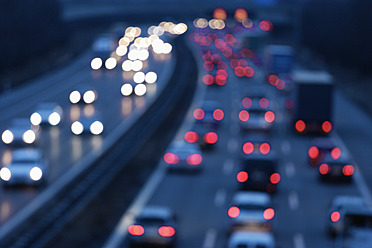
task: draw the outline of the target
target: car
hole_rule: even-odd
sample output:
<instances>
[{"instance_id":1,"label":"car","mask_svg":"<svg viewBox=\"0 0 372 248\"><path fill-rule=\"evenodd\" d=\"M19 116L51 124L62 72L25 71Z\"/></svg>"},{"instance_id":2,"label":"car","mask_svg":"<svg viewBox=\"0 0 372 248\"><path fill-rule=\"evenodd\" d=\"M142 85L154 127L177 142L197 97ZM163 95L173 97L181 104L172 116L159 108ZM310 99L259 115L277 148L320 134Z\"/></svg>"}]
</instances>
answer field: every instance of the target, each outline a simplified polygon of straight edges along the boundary
<instances>
[{"instance_id":1,"label":"car","mask_svg":"<svg viewBox=\"0 0 372 248\"><path fill-rule=\"evenodd\" d=\"M241 158L241 169L237 174L236 178L239 184L240 190L247 190L262 191L270 193L275 193L277 189L277 186L281 179L280 173L278 171L278 160L276 154L272 151L265 155L260 153L254 154L243 154Z\"/></svg>"},{"instance_id":2,"label":"car","mask_svg":"<svg viewBox=\"0 0 372 248\"><path fill-rule=\"evenodd\" d=\"M196 120L196 123L208 127L215 129L217 129L220 127L221 123L224 118L224 112L220 107L217 101L209 100L207 100L202 103L201 107L197 108L193 111L193 115Z\"/></svg>"},{"instance_id":3,"label":"car","mask_svg":"<svg viewBox=\"0 0 372 248\"><path fill-rule=\"evenodd\" d=\"M121 94L124 96L133 96L133 95L137 96L141 96L145 95L147 91L147 87L146 84L142 83L126 82L128 83L124 83L121 88Z\"/></svg>"},{"instance_id":4,"label":"car","mask_svg":"<svg viewBox=\"0 0 372 248\"><path fill-rule=\"evenodd\" d=\"M128 227L128 237L130 246L132 247L136 246L143 247L143 245L147 245L151 247L156 246L173 247L176 243L177 233L176 220L176 216L174 212L169 208L165 206L146 206L135 219L134 223Z\"/></svg>"},{"instance_id":5,"label":"car","mask_svg":"<svg viewBox=\"0 0 372 248\"><path fill-rule=\"evenodd\" d=\"M241 191L236 193L233 197L232 202L228 210L228 215L231 220L231 226L230 231L232 232L240 230L267 231L272 231L272 221L275 216L275 211L269 194L264 192L245 191Z\"/></svg>"},{"instance_id":6,"label":"car","mask_svg":"<svg viewBox=\"0 0 372 248\"><path fill-rule=\"evenodd\" d=\"M271 152L271 145L268 139L269 138L264 135L260 134L255 134L257 135L252 134L245 138L244 137L242 148L242 153L247 155L252 154L261 154L265 155Z\"/></svg>"},{"instance_id":7,"label":"car","mask_svg":"<svg viewBox=\"0 0 372 248\"><path fill-rule=\"evenodd\" d=\"M236 231L230 236L228 241L227 248L274 248L276 247L275 242L275 240L273 236L270 232L250 231Z\"/></svg>"},{"instance_id":8,"label":"car","mask_svg":"<svg viewBox=\"0 0 372 248\"><path fill-rule=\"evenodd\" d=\"M0 171L0 177L3 185L40 185L46 182L46 172L48 168L47 162L43 157L40 149L36 148L22 148L11 151L11 161L3 166Z\"/></svg>"},{"instance_id":9,"label":"car","mask_svg":"<svg viewBox=\"0 0 372 248\"><path fill-rule=\"evenodd\" d=\"M34 113L30 116L30 121L33 125L37 126L38 125L48 125L55 126L59 124L61 120L63 111L62 112L62 108L56 103L49 102L45 103L42 103L38 104L36 108Z\"/></svg>"},{"instance_id":10,"label":"car","mask_svg":"<svg viewBox=\"0 0 372 248\"><path fill-rule=\"evenodd\" d=\"M308 162L310 166L318 166L327 154L331 154L332 157L336 158L340 156L341 156L341 149L336 145L336 141L331 137L319 137L321 138L316 138L312 140L309 148L307 153L308 157Z\"/></svg>"},{"instance_id":11,"label":"car","mask_svg":"<svg viewBox=\"0 0 372 248\"><path fill-rule=\"evenodd\" d=\"M214 129L200 125L195 125L191 130L186 132L184 136L185 141L189 143L193 143L198 144L201 149L212 149L217 143L219 138L217 133Z\"/></svg>"},{"instance_id":12,"label":"car","mask_svg":"<svg viewBox=\"0 0 372 248\"><path fill-rule=\"evenodd\" d=\"M319 164L318 169L318 173L320 180L325 181L345 181L350 182L352 179L355 169L350 160L349 156L344 152L343 152L339 158L338 156L335 160L330 154L326 155L323 162Z\"/></svg>"},{"instance_id":13,"label":"car","mask_svg":"<svg viewBox=\"0 0 372 248\"><path fill-rule=\"evenodd\" d=\"M9 128L2 133L2 139L3 143L7 145L18 146L28 146L33 145L37 143L38 133L38 129L37 127L32 125L32 124L28 118L17 118L12 120Z\"/></svg>"},{"instance_id":14,"label":"car","mask_svg":"<svg viewBox=\"0 0 372 248\"><path fill-rule=\"evenodd\" d=\"M170 146L167 149L163 157L165 163L169 171L192 171L197 172L201 170L203 166L203 156L201 151L197 144L188 143L182 140L180 141L176 141L172 142Z\"/></svg>"},{"instance_id":15,"label":"car","mask_svg":"<svg viewBox=\"0 0 372 248\"><path fill-rule=\"evenodd\" d=\"M87 84L83 84L76 86L71 92L69 95L69 99L72 104L82 103L89 104L90 104L96 101L98 95L95 89L91 86Z\"/></svg>"},{"instance_id":16,"label":"car","mask_svg":"<svg viewBox=\"0 0 372 248\"><path fill-rule=\"evenodd\" d=\"M341 215L348 211L348 210L359 209L363 211L368 210L369 208L366 202L363 197L357 196L341 195L334 197L330 205L329 212L329 221L327 225L327 231L330 237L335 237L340 234L343 230L344 225L342 220L343 218Z\"/></svg>"},{"instance_id":17,"label":"car","mask_svg":"<svg viewBox=\"0 0 372 248\"><path fill-rule=\"evenodd\" d=\"M79 119L75 121L71 124L71 129L72 133L76 135L86 134L101 135L104 130L104 126L101 120L100 114L96 111L97 112L89 116L82 114Z\"/></svg>"},{"instance_id":18,"label":"car","mask_svg":"<svg viewBox=\"0 0 372 248\"><path fill-rule=\"evenodd\" d=\"M253 106L248 109L244 108L240 109L239 116L239 120L240 126L243 131L249 131L266 132L268 133L272 131L274 125L275 117L275 113L269 108L264 109L259 106Z\"/></svg>"}]
</instances>

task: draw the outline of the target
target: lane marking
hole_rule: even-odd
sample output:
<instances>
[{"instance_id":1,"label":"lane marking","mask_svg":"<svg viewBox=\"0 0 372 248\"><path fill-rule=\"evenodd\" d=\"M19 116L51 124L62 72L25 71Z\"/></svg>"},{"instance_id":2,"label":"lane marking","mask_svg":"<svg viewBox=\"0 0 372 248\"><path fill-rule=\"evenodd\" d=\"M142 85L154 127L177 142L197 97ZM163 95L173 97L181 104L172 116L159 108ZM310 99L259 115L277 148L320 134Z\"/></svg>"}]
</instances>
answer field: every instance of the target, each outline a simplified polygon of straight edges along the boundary
<instances>
[{"instance_id":1,"label":"lane marking","mask_svg":"<svg viewBox=\"0 0 372 248\"><path fill-rule=\"evenodd\" d=\"M294 176L296 172L295 167L293 162L287 162L285 166L285 172L287 177L290 178Z\"/></svg>"},{"instance_id":2,"label":"lane marking","mask_svg":"<svg viewBox=\"0 0 372 248\"><path fill-rule=\"evenodd\" d=\"M225 160L225 161L223 165L223 171L225 175L230 175L232 173L234 166L233 160L232 159L229 159Z\"/></svg>"},{"instance_id":3,"label":"lane marking","mask_svg":"<svg viewBox=\"0 0 372 248\"><path fill-rule=\"evenodd\" d=\"M215 246L215 242L217 237L217 231L214 229L209 229L206 234L205 237L202 248L213 248Z\"/></svg>"},{"instance_id":4,"label":"lane marking","mask_svg":"<svg viewBox=\"0 0 372 248\"><path fill-rule=\"evenodd\" d=\"M290 209L293 211L297 210L299 207L299 201L298 194L295 192L293 191L289 193L288 197L288 201Z\"/></svg>"},{"instance_id":5,"label":"lane marking","mask_svg":"<svg viewBox=\"0 0 372 248\"><path fill-rule=\"evenodd\" d=\"M294 246L296 248L304 248L306 247L305 244L304 238L302 234L300 233L296 233L293 238Z\"/></svg>"},{"instance_id":6,"label":"lane marking","mask_svg":"<svg viewBox=\"0 0 372 248\"><path fill-rule=\"evenodd\" d=\"M214 200L214 205L215 203L216 207L220 207L224 204L226 197L226 189L220 189L216 192Z\"/></svg>"},{"instance_id":7,"label":"lane marking","mask_svg":"<svg viewBox=\"0 0 372 248\"><path fill-rule=\"evenodd\" d=\"M291 146L290 142L288 140L284 140L283 142L282 140L281 146L281 150L284 155L289 155L292 149Z\"/></svg>"},{"instance_id":8,"label":"lane marking","mask_svg":"<svg viewBox=\"0 0 372 248\"><path fill-rule=\"evenodd\" d=\"M227 148L229 152L229 153L234 154L237 152L238 148L238 142L235 138L231 138L228 142L227 144Z\"/></svg>"}]
</instances>

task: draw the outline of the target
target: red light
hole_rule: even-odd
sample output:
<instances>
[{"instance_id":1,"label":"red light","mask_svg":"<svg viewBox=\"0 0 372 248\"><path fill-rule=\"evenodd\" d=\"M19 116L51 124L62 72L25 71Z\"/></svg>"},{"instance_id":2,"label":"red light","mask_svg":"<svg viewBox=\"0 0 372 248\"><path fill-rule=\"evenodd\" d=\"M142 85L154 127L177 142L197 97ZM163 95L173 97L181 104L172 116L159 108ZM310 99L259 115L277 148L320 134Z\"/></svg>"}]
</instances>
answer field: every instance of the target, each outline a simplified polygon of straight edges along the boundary
<instances>
[{"instance_id":1,"label":"red light","mask_svg":"<svg viewBox=\"0 0 372 248\"><path fill-rule=\"evenodd\" d=\"M214 64L210 61L206 61L205 63L204 61L203 68L207 71L212 71L214 68Z\"/></svg>"},{"instance_id":2,"label":"red light","mask_svg":"<svg viewBox=\"0 0 372 248\"><path fill-rule=\"evenodd\" d=\"M273 173L270 177L270 181L272 184L276 184L280 182L281 178L280 174L278 173Z\"/></svg>"},{"instance_id":3,"label":"red light","mask_svg":"<svg viewBox=\"0 0 372 248\"><path fill-rule=\"evenodd\" d=\"M227 64L225 62L221 62L217 64L217 69L222 70L227 70Z\"/></svg>"},{"instance_id":4,"label":"red light","mask_svg":"<svg viewBox=\"0 0 372 248\"><path fill-rule=\"evenodd\" d=\"M234 206L232 207L230 207L228 211L228 216L231 218L237 218L240 214L240 209L238 207Z\"/></svg>"},{"instance_id":5,"label":"red light","mask_svg":"<svg viewBox=\"0 0 372 248\"><path fill-rule=\"evenodd\" d=\"M222 54L227 58L231 57L233 53L232 49L228 47L226 47L222 50Z\"/></svg>"},{"instance_id":6,"label":"red light","mask_svg":"<svg viewBox=\"0 0 372 248\"><path fill-rule=\"evenodd\" d=\"M276 81L276 85L277 89L282 90L285 88L285 84L284 80L280 79L279 79Z\"/></svg>"},{"instance_id":7,"label":"red light","mask_svg":"<svg viewBox=\"0 0 372 248\"><path fill-rule=\"evenodd\" d=\"M346 176L352 176L354 173L354 167L351 165L345 165L342 169L343 174Z\"/></svg>"},{"instance_id":8,"label":"red light","mask_svg":"<svg viewBox=\"0 0 372 248\"><path fill-rule=\"evenodd\" d=\"M274 28L273 27L272 23L268 20L264 20L260 22L259 25L260 29L263 31L270 31Z\"/></svg>"},{"instance_id":9,"label":"red light","mask_svg":"<svg viewBox=\"0 0 372 248\"><path fill-rule=\"evenodd\" d=\"M274 74L270 74L272 75L269 75L268 80L270 84L275 85L276 82L278 78L278 76Z\"/></svg>"},{"instance_id":10,"label":"red light","mask_svg":"<svg viewBox=\"0 0 372 248\"><path fill-rule=\"evenodd\" d=\"M217 63L221 62L221 58L220 55L216 54L213 54L212 57L212 62L215 64L219 64Z\"/></svg>"},{"instance_id":11,"label":"red light","mask_svg":"<svg viewBox=\"0 0 372 248\"><path fill-rule=\"evenodd\" d=\"M201 120L205 117L205 113L204 110L203 110L199 108L197 110L196 108L193 112L193 115L196 120Z\"/></svg>"},{"instance_id":12,"label":"red light","mask_svg":"<svg viewBox=\"0 0 372 248\"><path fill-rule=\"evenodd\" d=\"M275 114L271 111L267 111L265 114L265 120L270 123L272 123L275 119Z\"/></svg>"},{"instance_id":13,"label":"red light","mask_svg":"<svg viewBox=\"0 0 372 248\"><path fill-rule=\"evenodd\" d=\"M224 9L220 7L216 8L213 12L213 18L215 19L226 20L227 16L227 14L225 10L226 9Z\"/></svg>"},{"instance_id":14,"label":"red light","mask_svg":"<svg viewBox=\"0 0 372 248\"><path fill-rule=\"evenodd\" d=\"M212 85L214 80L213 76L209 74L207 74L203 76L202 80L205 85Z\"/></svg>"},{"instance_id":15,"label":"red light","mask_svg":"<svg viewBox=\"0 0 372 248\"><path fill-rule=\"evenodd\" d=\"M239 64L239 60L237 59L232 59L231 58L230 63L231 68L235 69Z\"/></svg>"},{"instance_id":16,"label":"red light","mask_svg":"<svg viewBox=\"0 0 372 248\"><path fill-rule=\"evenodd\" d=\"M213 117L215 120L220 121L224 118L224 114L223 110L219 109L217 109L213 111Z\"/></svg>"},{"instance_id":17,"label":"red light","mask_svg":"<svg viewBox=\"0 0 372 248\"><path fill-rule=\"evenodd\" d=\"M140 225L132 225L128 227L128 231L131 235L136 236L140 236L144 234L144 228Z\"/></svg>"},{"instance_id":18,"label":"red light","mask_svg":"<svg viewBox=\"0 0 372 248\"><path fill-rule=\"evenodd\" d=\"M319 170L320 174L324 175L329 173L330 172L330 168L328 164L322 164L319 166Z\"/></svg>"},{"instance_id":19,"label":"red light","mask_svg":"<svg viewBox=\"0 0 372 248\"><path fill-rule=\"evenodd\" d=\"M245 71L243 67L239 66L235 67L234 71L235 75L239 77L243 77L245 75Z\"/></svg>"},{"instance_id":20,"label":"red light","mask_svg":"<svg viewBox=\"0 0 372 248\"><path fill-rule=\"evenodd\" d=\"M305 130L306 126L305 122L301 120L298 120L295 125L296 130L299 132L303 132Z\"/></svg>"},{"instance_id":21,"label":"red light","mask_svg":"<svg viewBox=\"0 0 372 248\"><path fill-rule=\"evenodd\" d=\"M238 65L244 67L248 67L248 61L244 59L240 59L239 61L238 59Z\"/></svg>"},{"instance_id":22,"label":"red light","mask_svg":"<svg viewBox=\"0 0 372 248\"><path fill-rule=\"evenodd\" d=\"M319 155L319 149L315 146L313 146L309 148L308 152L308 156L312 159L316 159Z\"/></svg>"},{"instance_id":23,"label":"red light","mask_svg":"<svg viewBox=\"0 0 372 248\"><path fill-rule=\"evenodd\" d=\"M158 230L159 235L161 235L163 237L170 237L174 236L176 232L174 228L170 226L161 226Z\"/></svg>"},{"instance_id":24,"label":"red light","mask_svg":"<svg viewBox=\"0 0 372 248\"><path fill-rule=\"evenodd\" d=\"M340 148L336 147L332 149L331 152L331 157L335 160L339 159L340 158L342 153Z\"/></svg>"},{"instance_id":25,"label":"red light","mask_svg":"<svg viewBox=\"0 0 372 248\"><path fill-rule=\"evenodd\" d=\"M259 103L260 107L265 109L269 107L269 100L266 98L261 98L259 101Z\"/></svg>"},{"instance_id":26,"label":"red light","mask_svg":"<svg viewBox=\"0 0 372 248\"><path fill-rule=\"evenodd\" d=\"M242 103L243 107L248 108L250 108L252 105L252 101L249 97L245 97L244 99L243 97Z\"/></svg>"},{"instance_id":27,"label":"red light","mask_svg":"<svg viewBox=\"0 0 372 248\"><path fill-rule=\"evenodd\" d=\"M248 66L244 67L244 75L247 77L253 77L255 73L254 69L251 67Z\"/></svg>"},{"instance_id":28,"label":"red light","mask_svg":"<svg viewBox=\"0 0 372 248\"><path fill-rule=\"evenodd\" d=\"M217 49L222 50L224 47L225 49L226 44L225 44L224 40L220 39L216 39L215 41L215 45Z\"/></svg>"},{"instance_id":29,"label":"red light","mask_svg":"<svg viewBox=\"0 0 372 248\"><path fill-rule=\"evenodd\" d=\"M260 152L264 155L268 154L269 153L271 148L269 144L265 142L266 143L262 143L260 146Z\"/></svg>"},{"instance_id":30,"label":"red light","mask_svg":"<svg viewBox=\"0 0 372 248\"><path fill-rule=\"evenodd\" d=\"M187 156L186 159L186 163L189 165L197 165L201 164L202 160L202 156L203 155L195 153L197 154L192 154Z\"/></svg>"},{"instance_id":31,"label":"red light","mask_svg":"<svg viewBox=\"0 0 372 248\"><path fill-rule=\"evenodd\" d=\"M328 121L324 121L326 122L323 122L322 126L322 130L326 133L329 133L332 129L332 124Z\"/></svg>"},{"instance_id":32,"label":"red light","mask_svg":"<svg viewBox=\"0 0 372 248\"><path fill-rule=\"evenodd\" d=\"M226 84L227 80L227 77L224 75L217 75L216 78L216 84L221 86Z\"/></svg>"},{"instance_id":33,"label":"red light","mask_svg":"<svg viewBox=\"0 0 372 248\"><path fill-rule=\"evenodd\" d=\"M334 211L333 213L332 211L331 217L331 221L334 222L334 223L339 221L341 216L340 217L340 213L338 211Z\"/></svg>"},{"instance_id":34,"label":"red light","mask_svg":"<svg viewBox=\"0 0 372 248\"><path fill-rule=\"evenodd\" d=\"M207 54L209 53L202 55L202 58L204 62L208 62L206 61L210 62L211 60L211 54Z\"/></svg>"},{"instance_id":35,"label":"red light","mask_svg":"<svg viewBox=\"0 0 372 248\"><path fill-rule=\"evenodd\" d=\"M254 150L254 145L250 142L246 142L243 146L243 152L246 154L251 154Z\"/></svg>"},{"instance_id":36,"label":"red light","mask_svg":"<svg viewBox=\"0 0 372 248\"><path fill-rule=\"evenodd\" d=\"M203 138L204 142L210 144L215 144L218 140L218 135L214 132L209 132L205 134Z\"/></svg>"},{"instance_id":37,"label":"red light","mask_svg":"<svg viewBox=\"0 0 372 248\"><path fill-rule=\"evenodd\" d=\"M287 98L285 101L285 107L288 109L292 109L294 105L294 103L292 99L291 98Z\"/></svg>"},{"instance_id":38,"label":"red light","mask_svg":"<svg viewBox=\"0 0 372 248\"><path fill-rule=\"evenodd\" d=\"M240 171L237 175L237 181L241 183L246 182L248 179L248 173L244 171Z\"/></svg>"},{"instance_id":39,"label":"red light","mask_svg":"<svg viewBox=\"0 0 372 248\"><path fill-rule=\"evenodd\" d=\"M218 71L217 69L216 75L222 75L226 77L227 79L228 75L228 74L226 70L224 69L219 69Z\"/></svg>"},{"instance_id":40,"label":"red light","mask_svg":"<svg viewBox=\"0 0 372 248\"><path fill-rule=\"evenodd\" d=\"M235 39L234 35L230 34L226 34L224 37L224 38L226 41L227 42L232 45L234 45L235 42L236 44L236 37Z\"/></svg>"},{"instance_id":41,"label":"red light","mask_svg":"<svg viewBox=\"0 0 372 248\"><path fill-rule=\"evenodd\" d=\"M189 131L185 133L184 138L186 142L190 143L194 143L198 141L199 140L199 136L196 132L192 131Z\"/></svg>"},{"instance_id":42,"label":"red light","mask_svg":"<svg viewBox=\"0 0 372 248\"><path fill-rule=\"evenodd\" d=\"M249 115L248 111L244 110L243 110L239 112L239 119L244 122L248 121L249 119Z\"/></svg>"},{"instance_id":43,"label":"red light","mask_svg":"<svg viewBox=\"0 0 372 248\"><path fill-rule=\"evenodd\" d=\"M270 220L274 218L275 214L275 210L273 208L269 208L265 210L264 209L263 216L265 220Z\"/></svg>"},{"instance_id":44,"label":"red light","mask_svg":"<svg viewBox=\"0 0 372 248\"><path fill-rule=\"evenodd\" d=\"M178 164L180 160L179 156L173 153L169 152L168 152L164 154L164 161L168 164Z\"/></svg>"}]
</instances>

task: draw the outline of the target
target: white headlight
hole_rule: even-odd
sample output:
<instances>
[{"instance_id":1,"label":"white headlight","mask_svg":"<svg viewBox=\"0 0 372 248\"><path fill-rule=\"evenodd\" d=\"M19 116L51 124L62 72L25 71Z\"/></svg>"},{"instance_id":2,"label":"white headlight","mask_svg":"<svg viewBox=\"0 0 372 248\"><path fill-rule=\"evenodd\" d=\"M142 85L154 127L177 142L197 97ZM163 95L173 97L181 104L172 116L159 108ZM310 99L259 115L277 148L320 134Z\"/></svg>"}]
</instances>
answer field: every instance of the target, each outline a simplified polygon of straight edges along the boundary
<instances>
[{"instance_id":1,"label":"white headlight","mask_svg":"<svg viewBox=\"0 0 372 248\"><path fill-rule=\"evenodd\" d=\"M50 125L55 126L59 124L61 120L61 119L60 115L56 112L53 112L48 118L48 123L49 121Z\"/></svg>"},{"instance_id":2,"label":"white headlight","mask_svg":"<svg viewBox=\"0 0 372 248\"><path fill-rule=\"evenodd\" d=\"M127 52L128 48L127 50L127 46L121 45L119 45L116 50L116 54L119 56L124 56Z\"/></svg>"},{"instance_id":3,"label":"white headlight","mask_svg":"<svg viewBox=\"0 0 372 248\"><path fill-rule=\"evenodd\" d=\"M82 124L78 121L74 121L76 122L72 123L71 127L71 131L76 135L80 135L83 132L84 128Z\"/></svg>"},{"instance_id":4,"label":"white headlight","mask_svg":"<svg viewBox=\"0 0 372 248\"><path fill-rule=\"evenodd\" d=\"M143 67L143 62L139 60L136 60L132 62L132 70L135 71L140 71Z\"/></svg>"},{"instance_id":5,"label":"white headlight","mask_svg":"<svg viewBox=\"0 0 372 248\"><path fill-rule=\"evenodd\" d=\"M32 144L35 140L36 139L36 135L34 131L30 130L28 130L23 134L22 138L23 136L23 141L28 144Z\"/></svg>"},{"instance_id":6,"label":"white headlight","mask_svg":"<svg viewBox=\"0 0 372 248\"><path fill-rule=\"evenodd\" d=\"M81 99L81 94L76 90L72 92L71 91L69 98L70 102L74 104L79 102Z\"/></svg>"},{"instance_id":7,"label":"white headlight","mask_svg":"<svg viewBox=\"0 0 372 248\"><path fill-rule=\"evenodd\" d=\"M30 171L29 175L32 180L35 181L39 181L42 177L43 174L41 169L38 167L33 167Z\"/></svg>"},{"instance_id":8,"label":"white headlight","mask_svg":"<svg viewBox=\"0 0 372 248\"><path fill-rule=\"evenodd\" d=\"M92 123L90 127L90 130L92 134L97 135L101 134L103 132L103 128L104 128L102 123L100 121L96 121Z\"/></svg>"},{"instance_id":9,"label":"white headlight","mask_svg":"<svg viewBox=\"0 0 372 248\"><path fill-rule=\"evenodd\" d=\"M145 94L147 90L146 85L142 84L139 84L135 86L134 91L137 96L143 96Z\"/></svg>"},{"instance_id":10,"label":"white headlight","mask_svg":"<svg viewBox=\"0 0 372 248\"><path fill-rule=\"evenodd\" d=\"M122 64L122 70L125 71L131 71L132 69L132 61L128 60L125 60Z\"/></svg>"},{"instance_id":11,"label":"white headlight","mask_svg":"<svg viewBox=\"0 0 372 248\"><path fill-rule=\"evenodd\" d=\"M42 118L40 114L36 112L32 114L30 118L31 123L36 126L39 125L40 125L40 124L42 120Z\"/></svg>"},{"instance_id":12,"label":"white headlight","mask_svg":"<svg viewBox=\"0 0 372 248\"><path fill-rule=\"evenodd\" d=\"M93 103L96 99L96 95L94 91L92 90L88 90L90 91L85 92L83 96L83 98L84 102L88 104Z\"/></svg>"},{"instance_id":13,"label":"white headlight","mask_svg":"<svg viewBox=\"0 0 372 248\"><path fill-rule=\"evenodd\" d=\"M145 49L141 50L140 50L137 57L138 57L139 60L144 61L148 59L149 55L149 54L148 50L143 50Z\"/></svg>"},{"instance_id":14,"label":"white headlight","mask_svg":"<svg viewBox=\"0 0 372 248\"><path fill-rule=\"evenodd\" d=\"M95 58L91 61L91 67L93 70L97 70L101 68L103 63L101 58L97 58L99 57Z\"/></svg>"},{"instance_id":15,"label":"white headlight","mask_svg":"<svg viewBox=\"0 0 372 248\"><path fill-rule=\"evenodd\" d=\"M9 181L11 178L11 171L8 169L10 168L4 167L0 170L0 175L1 179L5 181Z\"/></svg>"},{"instance_id":16,"label":"white headlight","mask_svg":"<svg viewBox=\"0 0 372 248\"><path fill-rule=\"evenodd\" d=\"M147 73L146 73L145 77L145 81L150 84L155 83L157 79L157 74L154 72L149 72Z\"/></svg>"},{"instance_id":17,"label":"white headlight","mask_svg":"<svg viewBox=\"0 0 372 248\"><path fill-rule=\"evenodd\" d=\"M117 63L116 59L111 57L109 58L105 61L105 67L109 70L114 69L116 67Z\"/></svg>"},{"instance_id":18,"label":"white headlight","mask_svg":"<svg viewBox=\"0 0 372 248\"><path fill-rule=\"evenodd\" d=\"M123 84L121 88L121 92L123 96L128 96L132 94L133 90L133 86L131 84L127 83L126 83L124 84Z\"/></svg>"},{"instance_id":19,"label":"white headlight","mask_svg":"<svg viewBox=\"0 0 372 248\"><path fill-rule=\"evenodd\" d=\"M142 72L136 72L133 77L134 82L137 83L143 83L145 80L145 74Z\"/></svg>"},{"instance_id":20,"label":"white headlight","mask_svg":"<svg viewBox=\"0 0 372 248\"><path fill-rule=\"evenodd\" d=\"M9 130L5 130L2 135L2 139L5 144L10 144L14 139L14 137L13 133Z\"/></svg>"}]
</instances>

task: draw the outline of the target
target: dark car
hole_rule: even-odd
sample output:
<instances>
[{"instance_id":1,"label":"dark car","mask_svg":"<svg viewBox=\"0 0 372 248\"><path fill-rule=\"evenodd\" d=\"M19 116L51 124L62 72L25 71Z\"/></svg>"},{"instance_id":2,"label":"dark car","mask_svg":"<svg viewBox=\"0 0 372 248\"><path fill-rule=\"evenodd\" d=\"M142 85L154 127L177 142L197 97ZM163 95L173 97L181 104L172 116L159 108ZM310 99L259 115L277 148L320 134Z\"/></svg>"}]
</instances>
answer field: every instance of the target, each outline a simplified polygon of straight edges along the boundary
<instances>
[{"instance_id":1,"label":"dark car","mask_svg":"<svg viewBox=\"0 0 372 248\"><path fill-rule=\"evenodd\" d=\"M203 102L200 108L196 108L193 112L193 115L196 120L197 124L206 126L214 129L218 129L221 124L221 123L224 118L224 112L216 101L209 100Z\"/></svg>"},{"instance_id":2,"label":"dark car","mask_svg":"<svg viewBox=\"0 0 372 248\"><path fill-rule=\"evenodd\" d=\"M323 137L319 138L316 138L312 140L309 148L307 153L308 157L308 163L312 166L318 166L327 154L331 154L332 157L336 158L340 156L341 156L341 149L337 146L335 141L334 138L330 137Z\"/></svg>"},{"instance_id":3,"label":"dark car","mask_svg":"<svg viewBox=\"0 0 372 248\"><path fill-rule=\"evenodd\" d=\"M335 159L329 154L325 156L324 161L319 164L318 169L318 174L320 179L326 181L351 181L354 173L355 169L350 160L349 156L345 154L345 151L341 156L336 159Z\"/></svg>"},{"instance_id":4,"label":"dark car","mask_svg":"<svg viewBox=\"0 0 372 248\"><path fill-rule=\"evenodd\" d=\"M201 149L212 149L217 143L219 138L217 133L214 129L200 125L195 125L191 130L186 132L184 136L185 141L189 143L193 143L198 144Z\"/></svg>"}]
</instances>

